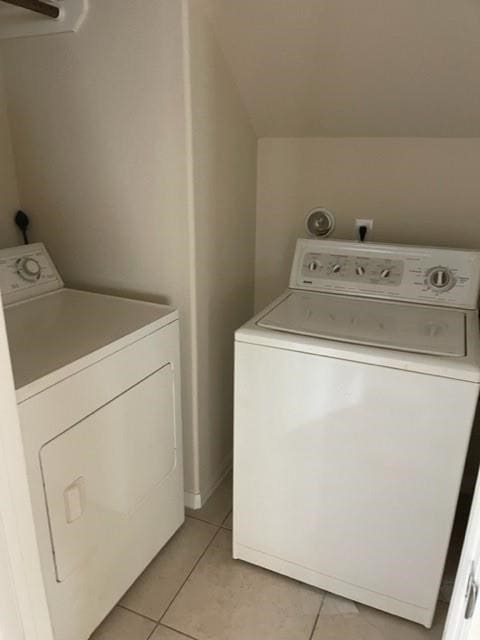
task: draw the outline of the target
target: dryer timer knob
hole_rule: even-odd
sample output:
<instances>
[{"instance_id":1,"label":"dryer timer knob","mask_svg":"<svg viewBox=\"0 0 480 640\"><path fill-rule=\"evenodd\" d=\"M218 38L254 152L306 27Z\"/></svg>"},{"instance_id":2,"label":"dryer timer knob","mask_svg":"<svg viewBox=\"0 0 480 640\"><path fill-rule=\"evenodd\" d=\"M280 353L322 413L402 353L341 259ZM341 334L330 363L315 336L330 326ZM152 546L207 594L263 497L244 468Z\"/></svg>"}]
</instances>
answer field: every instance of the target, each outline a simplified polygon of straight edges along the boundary
<instances>
[{"instance_id":1,"label":"dryer timer knob","mask_svg":"<svg viewBox=\"0 0 480 640\"><path fill-rule=\"evenodd\" d=\"M41 274L41 266L39 262L35 259L28 256L17 261L17 273L24 279L28 281L34 281L39 279Z\"/></svg>"}]
</instances>

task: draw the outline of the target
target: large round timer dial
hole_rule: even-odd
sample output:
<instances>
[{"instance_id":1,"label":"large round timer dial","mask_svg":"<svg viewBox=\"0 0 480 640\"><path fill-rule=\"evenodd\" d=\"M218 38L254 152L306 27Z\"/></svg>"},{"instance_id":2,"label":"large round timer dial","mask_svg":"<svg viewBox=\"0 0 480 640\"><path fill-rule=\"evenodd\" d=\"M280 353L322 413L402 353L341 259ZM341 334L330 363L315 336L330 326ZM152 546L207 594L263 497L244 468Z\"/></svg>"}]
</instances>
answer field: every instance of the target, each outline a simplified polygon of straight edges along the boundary
<instances>
[{"instance_id":1,"label":"large round timer dial","mask_svg":"<svg viewBox=\"0 0 480 640\"><path fill-rule=\"evenodd\" d=\"M29 256L21 258L17 261L17 273L25 280L31 282L35 281L39 279L41 275L41 266L39 262L35 259Z\"/></svg>"},{"instance_id":2,"label":"large round timer dial","mask_svg":"<svg viewBox=\"0 0 480 640\"><path fill-rule=\"evenodd\" d=\"M441 266L437 266L428 270L426 274L426 283L431 290L438 291L449 291L455 284L455 279L452 272L448 268Z\"/></svg>"}]
</instances>

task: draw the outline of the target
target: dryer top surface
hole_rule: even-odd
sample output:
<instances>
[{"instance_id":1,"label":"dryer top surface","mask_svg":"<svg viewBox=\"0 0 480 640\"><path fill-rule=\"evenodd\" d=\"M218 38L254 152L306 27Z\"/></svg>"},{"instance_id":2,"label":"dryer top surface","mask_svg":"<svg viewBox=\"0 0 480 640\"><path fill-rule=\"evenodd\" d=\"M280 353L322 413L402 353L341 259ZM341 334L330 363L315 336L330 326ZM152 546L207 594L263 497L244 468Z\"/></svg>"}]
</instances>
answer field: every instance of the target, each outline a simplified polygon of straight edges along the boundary
<instances>
[{"instance_id":1,"label":"dryer top surface","mask_svg":"<svg viewBox=\"0 0 480 640\"><path fill-rule=\"evenodd\" d=\"M169 306L76 290L64 288L5 308L5 316L15 384L17 390L53 372L58 372L59 380L69 374L64 367L96 353L99 359L108 355L108 347L120 348L177 319L179 313Z\"/></svg>"}]
</instances>

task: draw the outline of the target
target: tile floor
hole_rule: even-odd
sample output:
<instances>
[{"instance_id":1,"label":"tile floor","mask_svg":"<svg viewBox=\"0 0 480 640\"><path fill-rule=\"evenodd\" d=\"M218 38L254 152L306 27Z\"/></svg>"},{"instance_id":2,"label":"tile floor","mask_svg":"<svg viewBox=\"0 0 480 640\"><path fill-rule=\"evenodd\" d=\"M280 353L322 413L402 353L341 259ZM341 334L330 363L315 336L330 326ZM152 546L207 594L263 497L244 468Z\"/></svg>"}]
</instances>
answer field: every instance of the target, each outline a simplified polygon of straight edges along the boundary
<instances>
[{"instance_id":1,"label":"tile floor","mask_svg":"<svg viewBox=\"0 0 480 640\"><path fill-rule=\"evenodd\" d=\"M439 602L434 627L430 630L378 611L329 594L287 578L231 558L231 499L232 483L229 475L201 510L195 511L187 510L185 523L148 567L93 635L90 640L377 640L440 640L447 609L446 602Z\"/></svg>"}]
</instances>

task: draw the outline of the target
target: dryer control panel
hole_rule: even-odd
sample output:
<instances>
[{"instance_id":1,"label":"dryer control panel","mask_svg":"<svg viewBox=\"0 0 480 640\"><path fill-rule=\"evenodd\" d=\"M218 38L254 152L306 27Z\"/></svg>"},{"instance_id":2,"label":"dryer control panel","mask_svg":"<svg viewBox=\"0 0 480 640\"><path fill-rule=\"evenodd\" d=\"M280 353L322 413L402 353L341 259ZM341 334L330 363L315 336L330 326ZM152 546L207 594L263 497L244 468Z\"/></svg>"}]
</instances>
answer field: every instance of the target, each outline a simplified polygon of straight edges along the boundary
<instances>
[{"instance_id":1,"label":"dryer control panel","mask_svg":"<svg viewBox=\"0 0 480 640\"><path fill-rule=\"evenodd\" d=\"M52 261L43 243L36 243L0 250L0 288L3 304L7 305L34 297L63 287L63 282Z\"/></svg>"},{"instance_id":2,"label":"dryer control panel","mask_svg":"<svg viewBox=\"0 0 480 640\"><path fill-rule=\"evenodd\" d=\"M480 279L480 252L429 247L350 242L346 241L298 239L290 280L290 288L391 299L462 308L477 308Z\"/></svg>"}]
</instances>

